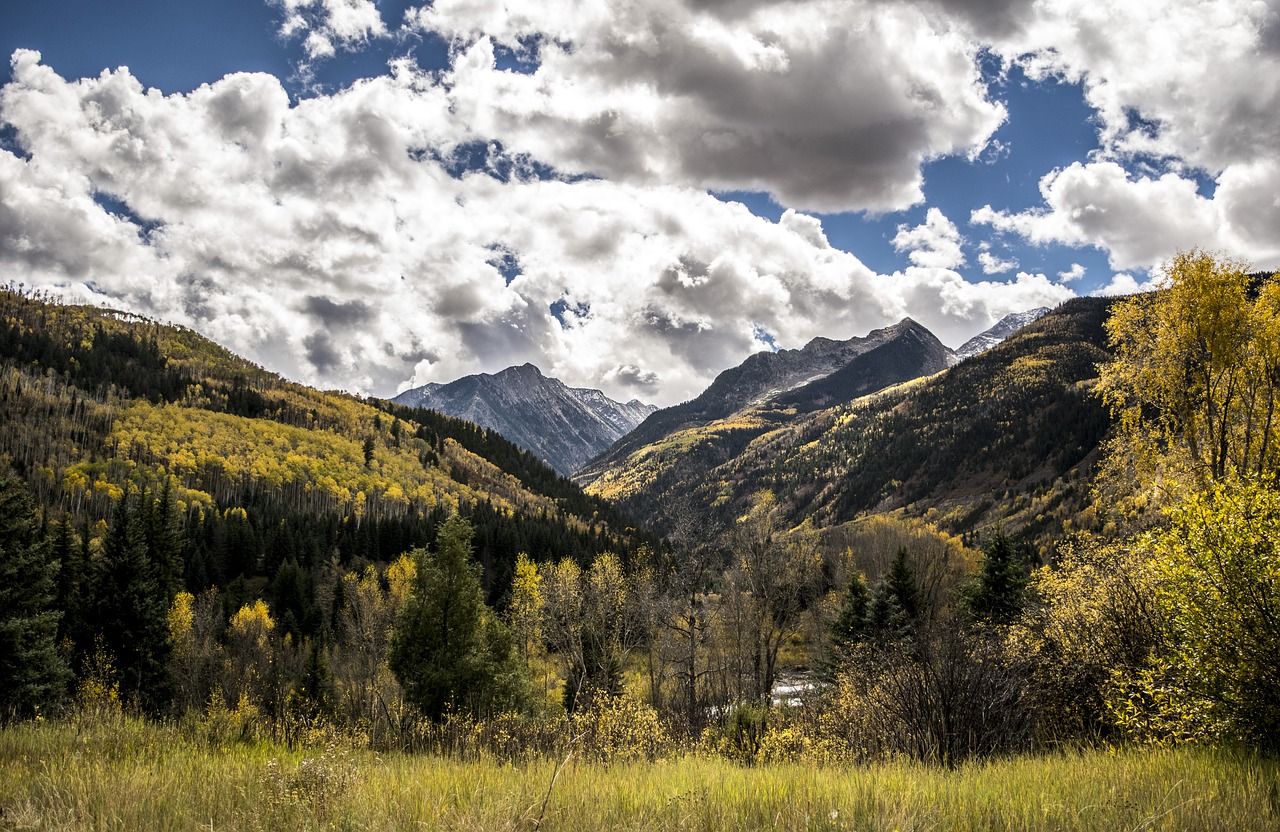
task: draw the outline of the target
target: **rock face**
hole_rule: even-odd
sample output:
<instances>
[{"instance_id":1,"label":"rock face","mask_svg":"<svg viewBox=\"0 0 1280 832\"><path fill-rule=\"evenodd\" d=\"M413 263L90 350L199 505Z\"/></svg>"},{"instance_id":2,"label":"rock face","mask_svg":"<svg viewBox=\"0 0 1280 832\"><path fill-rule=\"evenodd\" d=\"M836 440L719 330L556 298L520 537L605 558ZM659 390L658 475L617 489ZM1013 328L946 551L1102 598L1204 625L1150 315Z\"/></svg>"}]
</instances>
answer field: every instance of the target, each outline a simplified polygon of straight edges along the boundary
<instances>
[{"instance_id":1,"label":"rock face","mask_svg":"<svg viewBox=\"0 0 1280 832\"><path fill-rule=\"evenodd\" d=\"M985 351L1001 342L1018 330L1034 322L1050 312L1045 306L1030 310L1006 315L990 328L968 340L955 351L957 359L965 359Z\"/></svg>"},{"instance_id":2,"label":"rock face","mask_svg":"<svg viewBox=\"0 0 1280 832\"><path fill-rule=\"evenodd\" d=\"M531 363L495 373L466 376L448 384L430 384L400 393L393 401L407 406L429 408L494 430L548 462L555 470L565 475L571 474L633 429L657 408L635 400L625 403L615 402L599 390L568 387L557 379L546 377Z\"/></svg>"}]
</instances>

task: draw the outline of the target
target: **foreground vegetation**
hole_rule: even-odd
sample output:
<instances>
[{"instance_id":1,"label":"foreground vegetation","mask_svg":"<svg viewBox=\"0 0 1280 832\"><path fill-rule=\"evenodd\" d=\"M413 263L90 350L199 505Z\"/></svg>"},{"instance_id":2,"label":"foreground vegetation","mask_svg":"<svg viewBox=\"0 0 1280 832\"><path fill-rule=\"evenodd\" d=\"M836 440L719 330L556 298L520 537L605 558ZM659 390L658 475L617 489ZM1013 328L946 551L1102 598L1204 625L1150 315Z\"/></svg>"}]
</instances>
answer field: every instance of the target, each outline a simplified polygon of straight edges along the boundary
<instances>
[{"instance_id":1,"label":"foreground vegetation","mask_svg":"<svg viewBox=\"0 0 1280 832\"><path fill-rule=\"evenodd\" d=\"M197 738L194 731L115 716L13 726L0 731L0 829L413 829L773 829L777 830L846 829L1115 829L1239 830L1274 829L1280 821L1280 762L1219 749L1194 748L1075 752L966 764L950 771L901 761L849 768L780 764L748 768L707 754L612 764L574 757L566 764L548 757L515 764L487 755L452 758L329 748L293 750L266 742L223 744Z\"/></svg>"}]
</instances>

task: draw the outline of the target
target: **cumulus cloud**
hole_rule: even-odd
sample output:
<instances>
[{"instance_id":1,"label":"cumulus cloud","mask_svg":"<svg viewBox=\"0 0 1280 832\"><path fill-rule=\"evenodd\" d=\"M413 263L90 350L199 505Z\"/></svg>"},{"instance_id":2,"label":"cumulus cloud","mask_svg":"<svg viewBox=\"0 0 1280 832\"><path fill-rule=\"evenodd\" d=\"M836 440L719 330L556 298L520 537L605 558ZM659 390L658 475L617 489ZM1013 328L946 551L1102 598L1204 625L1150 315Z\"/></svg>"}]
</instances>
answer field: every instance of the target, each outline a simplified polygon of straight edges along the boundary
<instances>
[{"instance_id":1,"label":"cumulus cloud","mask_svg":"<svg viewBox=\"0 0 1280 832\"><path fill-rule=\"evenodd\" d=\"M926 222L913 228L900 224L892 243L896 251L908 251L908 258L914 265L939 269L953 269L965 263L965 257L961 249L962 238L956 226L938 208L930 208L926 215Z\"/></svg>"},{"instance_id":2,"label":"cumulus cloud","mask_svg":"<svg viewBox=\"0 0 1280 832\"><path fill-rule=\"evenodd\" d=\"M445 80L452 91L455 116L472 130L565 171L592 174L629 184L675 184L702 189L767 191L788 208L825 211L901 209L923 201L921 164L944 155L980 153L1005 116L1004 106L989 99L976 64L976 45L960 30L913 5L843 0L793 0L781 3L674 0L584 4L567 0L440 0L408 14L411 25L458 43L456 59ZM496 56L502 50L528 58L537 68L528 74L497 69Z\"/></svg>"},{"instance_id":3,"label":"cumulus cloud","mask_svg":"<svg viewBox=\"0 0 1280 832\"><path fill-rule=\"evenodd\" d=\"M387 29L374 0L267 0L270 4L281 9L285 16L280 28L280 35L286 39L302 37L304 49L309 60L317 60L334 56L339 48L354 48L367 43L370 39L387 35Z\"/></svg>"},{"instance_id":4,"label":"cumulus cloud","mask_svg":"<svg viewBox=\"0 0 1280 832\"><path fill-rule=\"evenodd\" d=\"M989 242L983 241L980 245L980 251L978 259L984 274L989 275L1006 273L1019 267L1019 262L1014 258L1004 259L991 252Z\"/></svg>"},{"instance_id":5,"label":"cumulus cloud","mask_svg":"<svg viewBox=\"0 0 1280 832\"><path fill-rule=\"evenodd\" d=\"M1101 297L1126 295L1155 290L1160 286L1160 277L1152 277L1144 281L1140 281L1128 273L1116 273L1108 283L1095 290L1092 295Z\"/></svg>"},{"instance_id":6,"label":"cumulus cloud","mask_svg":"<svg viewBox=\"0 0 1280 832\"><path fill-rule=\"evenodd\" d=\"M977 332L987 328L1005 315L1044 306L1053 307L1075 296L1069 288L1053 283L1044 274L1020 272L1012 282L988 281L970 282L954 271L913 266L891 276L895 300L902 305L900 309L933 331L945 343L956 347Z\"/></svg>"},{"instance_id":7,"label":"cumulus cloud","mask_svg":"<svg viewBox=\"0 0 1280 832\"><path fill-rule=\"evenodd\" d=\"M1101 3L1090 0L1042 0L990 39L996 49L1036 77L1054 76L1081 83L1099 124L1102 149L1096 158L1049 173L1041 183L1046 202L1039 210L1011 214L986 209L974 216L1034 241L1096 246L1107 251L1115 269L1145 269L1183 249L1198 245L1228 252L1265 266L1280 265L1280 244L1273 231L1280 226L1280 168L1274 158L1280 142L1280 51L1275 48L1278 15L1274 4L1252 0L1211 0L1199 4ZM1217 181L1211 198L1198 194L1197 173Z\"/></svg>"},{"instance_id":8,"label":"cumulus cloud","mask_svg":"<svg viewBox=\"0 0 1280 832\"><path fill-rule=\"evenodd\" d=\"M1080 280L1086 273L1086 268L1082 265L1074 262L1068 270L1058 273L1058 278L1061 283L1070 283Z\"/></svg>"},{"instance_id":9,"label":"cumulus cloud","mask_svg":"<svg viewBox=\"0 0 1280 832\"><path fill-rule=\"evenodd\" d=\"M337 92L292 103L276 78L236 74L186 94L165 95L142 87L126 69L68 82L26 50L14 56L12 81L0 91L0 118L22 155L0 150L0 269L71 297L110 304L192 326L240 353L303 382L387 395L399 388L532 361L571 384L667 404L698 394L718 372L762 348L761 331L785 347L798 347L816 335L845 338L911 315L955 343L1007 311L1057 302L1062 288L1024 275L1012 283L969 284L951 270L914 265L903 274L878 275L848 253L829 246L819 219L789 211L775 224L692 187L460 174L449 162L462 140L450 116L454 101L447 89L408 66Z\"/></svg>"},{"instance_id":10,"label":"cumulus cloud","mask_svg":"<svg viewBox=\"0 0 1280 832\"><path fill-rule=\"evenodd\" d=\"M1169 157L1216 174L1233 165L1268 157L1280 143L1280 53L1268 46L1268 33L1275 25L1275 4L1250 0L1219 0L1178 4L1099 2L1095 0L1042 0L1016 33L1001 42L1008 55L1019 58L1036 75L1056 74L1083 83L1088 102L1100 115L1104 144L1115 153Z\"/></svg>"},{"instance_id":11,"label":"cumulus cloud","mask_svg":"<svg viewBox=\"0 0 1280 832\"><path fill-rule=\"evenodd\" d=\"M1280 227L1280 204L1263 183L1275 179L1275 187L1280 189L1280 171L1272 161L1229 170L1213 199L1201 196L1194 181L1170 172L1158 177L1133 176L1114 160L1074 164L1048 173L1039 183L1045 206L1016 214L997 210L988 205L971 213L971 223L989 225L999 231L1015 233L1036 244L1058 243L1073 246L1093 246L1105 250L1114 269L1148 268L1183 249L1195 247L1220 250L1255 261L1274 262L1280 257L1280 241L1265 229Z\"/></svg>"}]
</instances>

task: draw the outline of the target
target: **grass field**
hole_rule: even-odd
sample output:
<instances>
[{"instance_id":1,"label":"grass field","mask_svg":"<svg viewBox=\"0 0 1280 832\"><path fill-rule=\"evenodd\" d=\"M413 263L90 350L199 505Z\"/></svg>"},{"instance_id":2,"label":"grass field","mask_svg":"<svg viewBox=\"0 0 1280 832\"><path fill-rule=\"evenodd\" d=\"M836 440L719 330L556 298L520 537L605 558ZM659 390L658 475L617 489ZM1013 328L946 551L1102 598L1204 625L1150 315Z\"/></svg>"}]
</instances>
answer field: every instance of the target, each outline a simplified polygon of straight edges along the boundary
<instances>
[{"instance_id":1,"label":"grass field","mask_svg":"<svg viewBox=\"0 0 1280 832\"><path fill-rule=\"evenodd\" d=\"M491 759L465 760L341 750L292 751L272 744L210 745L177 728L116 717L13 726L0 731L0 828L55 830L274 830L297 829L376 830L738 830L1274 830L1280 827L1280 762L1214 749L1096 751L1027 757L944 770L903 763L850 768L781 765L747 768L713 757L685 756L652 762L609 765L573 759L558 769L556 760L513 764Z\"/></svg>"}]
</instances>

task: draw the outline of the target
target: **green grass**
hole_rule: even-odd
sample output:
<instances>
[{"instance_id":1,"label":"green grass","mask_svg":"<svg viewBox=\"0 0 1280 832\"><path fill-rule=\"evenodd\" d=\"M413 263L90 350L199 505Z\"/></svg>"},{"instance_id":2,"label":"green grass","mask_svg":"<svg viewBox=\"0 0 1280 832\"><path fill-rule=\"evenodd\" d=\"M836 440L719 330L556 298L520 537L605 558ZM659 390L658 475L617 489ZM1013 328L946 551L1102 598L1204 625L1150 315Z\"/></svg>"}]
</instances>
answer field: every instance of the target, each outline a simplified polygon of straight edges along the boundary
<instances>
[{"instance_id":1,"label":"green grass","mask_svg":"<svg viewBox=\"0 0 1280 832\"><path fill-rule=\"evenodd\" d=\"M243 830L318 829L383 830L610 830L1031 830L1273 830L1280 826L1280 764L1241 753L1209 749L1097 751L1018 758L947 771L903 763L844 768L786 765L746 768L715 758L686 756L664 761L610 765L572 760L560 771L543 813L542 804L557 768L556 761L511 763L339 750L300 752L269 744L207 745L179 729L127 719L85 720L13 726L0 731L0 829L99 830Z\"/></svg>"}]
</instances>

